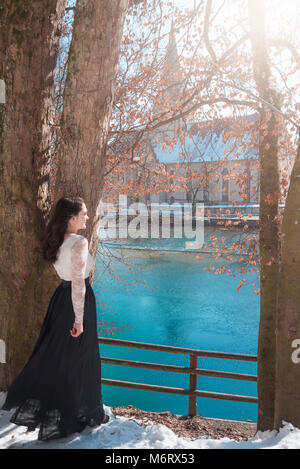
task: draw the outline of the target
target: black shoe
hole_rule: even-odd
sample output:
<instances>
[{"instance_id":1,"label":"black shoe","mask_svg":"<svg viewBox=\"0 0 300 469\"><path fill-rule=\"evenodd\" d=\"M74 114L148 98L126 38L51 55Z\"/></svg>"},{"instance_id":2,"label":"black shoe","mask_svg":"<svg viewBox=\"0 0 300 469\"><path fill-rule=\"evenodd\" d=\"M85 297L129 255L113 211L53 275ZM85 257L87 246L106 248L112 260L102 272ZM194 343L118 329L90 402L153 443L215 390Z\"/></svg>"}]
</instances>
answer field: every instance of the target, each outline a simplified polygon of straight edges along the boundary
<instances>
[{"instance_id":1,"label":"black shoe","mask_svg":"<svg viewBox=\"0 0 300 469\"><path fill-rule=\"evenodd\" d=\"M36 429L36 425L32 424L27 427L27 432L35 431Z\"/></svg>"}]
</instances>

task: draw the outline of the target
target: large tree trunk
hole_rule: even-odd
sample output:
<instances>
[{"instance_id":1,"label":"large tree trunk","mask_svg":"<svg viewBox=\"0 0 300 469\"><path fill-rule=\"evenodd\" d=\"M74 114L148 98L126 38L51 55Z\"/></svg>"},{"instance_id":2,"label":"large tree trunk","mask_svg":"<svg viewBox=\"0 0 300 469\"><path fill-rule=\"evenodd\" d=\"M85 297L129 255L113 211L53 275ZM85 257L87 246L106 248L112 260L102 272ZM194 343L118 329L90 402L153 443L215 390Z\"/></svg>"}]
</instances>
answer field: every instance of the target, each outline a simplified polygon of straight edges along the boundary
<instances>
[{"instance_id":1,"label":"large tree trunk","mask_svg":"<svg viewBox=\"0 0 300 469\"><path fill-rule=\"evenodd\" d=\"M259 150L260 158L260 203L259 220L260 232L259 238L260 256L260 291L261 295L260 308L260 316L258 346L258 380L257 384L258 396L258 430L274 429L275 372L276 348L275 336L277 301L278 269L280 246L279 240L278 207L279 185L278 154L277 146L278 140L276 116L267 106L263 105L261 113ZM266 102L278 105L276 95L270 88L270 76L268 55L266 44L264 21L264 0L248 0L251 31L251 37L254 66L254 76L260 98Z\"/></svg>"},{"instance_id":2,"label":"large tree trunk","mask_svg":"<svg viewBox=\"0 0 300 469\"><path fill-rule=\"evenodd\" d=\"M58 165L56 180L55 200L64 195L78 195L84 198L88 209L91 223L87 226L87 231L83 234L90 239L90 250L95 256L98 242L99 207L104 181L103 177L105 150L109 122L111 115L113 96L113 86L117 71L124 19L127 8L128 0L77 0L72 39L70 50L68 70L64 93L63 106L63 112L60 124L60 143Z\"/></svg>"},{"instance_id":3,"label":"large tree trunk","mask_svg":"<svg viewBox=\"0 0 300 469\"><path fill-rule=\"evenodd\" d=\"M49 270L42 261L39 249L41 236L44 228L43 212L49 203L48 185L49 177L49 147L51 136L52 99L54 88L54 75L60 28L65 7L65 0L24 1L12 0L0 4L0 77L5 83L7 102L0 104L0 237L1 241L0 260L0 338L5 341L6 351L6 363L0 363L0 389L5 390L28 359L40 328L51 291L51 280L45 278Z\"/></svg>"},{"instance_id":4,"label":"large tree trunk","mask_svg":"<svg viewBox=\"0 0 300 469\"><path fill-rule=\"evenodd\" d=\"M0 40L1 78L6 82L6 104L0 104L0 149L1 153L0 190L1 249L0 260L1 292L0 299L0 338L6 342L6 363L0 365L0 389L5 391L27 360L39 333L49 299L57 282L54 270L42 261L40 243L45 227L45 220L51 211L50 184L50 150L54 87L53 82L58 42L58 33L65 7L65 0L23 1L10 1L10 6L0 6L1 33ZM93 236L93 245L90 251L96 251L99 216L97 211L103 185L103 174L105 146L113 96L113 83L116 74L123 23L128 0L78 0L77 4L64 99L64 109L61 127L61 136L54 202L63 195L81 195L86 201L90 215L96 215L89 230Z\"/></svg>"},{"instance_id":5,"label":"large tree trunk","mask_svg":"<svg viewBox=\"0 0 300 469\"><path fill-rule=\"evenodd\" d=\"M299 286L300 274L300 144L299 142L296 159L293 167L289 189L284 212L282 227L282 244L280 274L278 296L278 305L276 339L277 362L276 367L275 423L275 428L279 429L282 424L282 420L292 423L296 427L300 428L300 359L300 290ZM298 340L293 344L294 339Z\"/></svg>"}]
</instances>

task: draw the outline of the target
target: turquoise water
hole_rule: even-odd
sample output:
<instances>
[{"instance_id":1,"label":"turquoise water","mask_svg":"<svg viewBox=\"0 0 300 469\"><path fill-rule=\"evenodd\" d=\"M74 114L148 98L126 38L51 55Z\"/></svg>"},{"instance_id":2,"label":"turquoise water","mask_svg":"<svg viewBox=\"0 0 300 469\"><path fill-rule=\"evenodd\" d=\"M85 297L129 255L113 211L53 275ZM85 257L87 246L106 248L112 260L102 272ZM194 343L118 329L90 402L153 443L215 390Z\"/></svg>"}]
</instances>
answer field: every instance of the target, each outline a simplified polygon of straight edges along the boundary
<instances>
[{"instance_id":1,"label":"turquoise water","mask_svg":"<svg viewBox=\"0 0 300 469\"><path fill-rule=\"evenodd\" d=\"M118 256L121 252L125 257L125 264L115 259L108 263L108 253L99 257L95 276L94 289L97 301L99 336L215 351L252 354L256 356L259 318L259 296L252 291L259 288L258 272L251 271L241 274L238 270L241 266L237 258L230 261L219 259L216 263L208 253L198 260L193 253L157 251L151 241L158 244L160 240L147 240L150 250L112 249L111 253ZM177 395L103 385L102 391L104 403L110 406L133 405L145 410L168 411L179 414L188 414L188 397ZM107 378L184 388L188 388L189 378L186 374L141 369L102 363L102 377ZM257 404L203 398L197 398L197 413L207 417L257 421ZM189 356L100 344L100 352L103 356L150 362L189 366ZM253 396L257 395L256 383L229 379L198 376L196 389ZM257 374L257 363L198 357L198 368ZM220 266L225 264L236 276L217 274L204 269L212 265ZM134 242L141 248L147 244L137 240L123 241L123 245L132 248ZM170 249L178 249L178 240L162 240L169 243ZM240 291L235 290L241 279L247 279Z\"/></svg>"}]
</instances>

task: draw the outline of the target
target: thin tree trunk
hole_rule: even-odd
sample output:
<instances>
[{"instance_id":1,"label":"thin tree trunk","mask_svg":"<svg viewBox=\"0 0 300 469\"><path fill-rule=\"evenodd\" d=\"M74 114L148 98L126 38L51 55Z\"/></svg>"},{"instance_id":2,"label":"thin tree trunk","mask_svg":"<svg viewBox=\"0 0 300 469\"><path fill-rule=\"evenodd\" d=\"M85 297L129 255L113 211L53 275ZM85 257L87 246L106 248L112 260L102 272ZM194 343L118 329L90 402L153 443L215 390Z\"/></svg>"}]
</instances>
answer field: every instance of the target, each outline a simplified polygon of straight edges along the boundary
<instances>
[{"instance_id":1,"label":"thin tree trunk","mask_svg":"<svg viewBox=\"0 0 300 469\"><path fill-rule=\"evenodd\" d=\"M292 423L295 427L300 427L300 365L299 361L300 335L300 290L299 286L300 274L300 143L298 143L298 151L292 172L291 179L284 212L282 227L282 244L280 274L278 297L278 305L276 339L277 360L276 367L275 423L275 428L279 430L283 420ZM298 339L295 344L293 344L294 339Z\"/></svg>"},{"instance_id":2,"label":"thin tree trunk","mask_svg":"<svg viewBox=\"0 0 300 469\"><path fill-rule=\"evenodd\" d=\"M260 232L259 238L260 254L260 316L258 346L258 380L257 384L258 396L258 430L274 429L275 372L276 348L275 335L277 302L278 268L280 244L279 240L278 207L279 185L278 153L277 146L278 140L276 115L265 106L263 106L261 112L259 151L260 157L260 201L259 220ZM266 44L265 29L264 0L248 0L251 31L251 38L254 66L254 76L260 97L267 102L278 105L276 94L270 89L270 75L268 54Z\"/></svg>"},{"instance_id":3,"label":"thin tree trunk","mask_svg":"<svg viewBox=\"0 0 300 469\"><path fill-rule=\"evenodd\" d=\"M52 288L50 273L42 261L39 249L41 236L44 228L43 214L49 204L49 150L51 138L52 101L54 89L54 76L59 36L65 5L65 0L24 1L12 0L0 4L0 77L5 83L7 102L0 104L0 237L1 241L0 260L0 338L5 341L6 354L6 363L0 363L0 389L5 390L26 362L38 335Z\"/></svg>"},{"instance_id":4,"label":"thin tree trunk","mask_svg":"<svg viewBox=\"0 0 300 469\"><path fill-rule=\"evenodd\" d=\"M78 195L84 198L89 212L90 222L84 235L90 238L90 251L95 255L98 242L98 228L100 216L98 212L104 181L105 149L109 123L111 115L114 87L114 81L116 76L125 14L127 9L128 0L77 0L72 39L70 48L69 65L65 87L63 103L63 112L60 124L60 143L55 195L56 200L63 195Z\"/></svg>"}]
</instances>

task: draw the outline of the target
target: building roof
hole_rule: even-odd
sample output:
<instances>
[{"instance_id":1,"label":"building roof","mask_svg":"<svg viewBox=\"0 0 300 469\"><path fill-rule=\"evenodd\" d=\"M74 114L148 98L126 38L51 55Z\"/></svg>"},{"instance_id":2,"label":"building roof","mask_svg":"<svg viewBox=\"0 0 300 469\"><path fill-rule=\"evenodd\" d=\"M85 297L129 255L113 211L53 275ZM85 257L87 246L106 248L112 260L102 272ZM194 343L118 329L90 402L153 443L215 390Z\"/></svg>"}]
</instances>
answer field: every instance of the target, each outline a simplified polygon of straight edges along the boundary
<instances>
[{"instance_id":1,"label":"building roof","mask_svg":"<svg viewBox=\"0 0 300 469\"><path fill-rule=\"evenodd\" d=\"M258 132L255 123L257 117L256 113L248 116L241 117L238 122L236 119L226 119L202 122L198 123L193 122L186 124L186 138L184 142L175 144L171 147L163 142L170 142L172 138L179 140L173 129L164 129L165 139L163 134L157 135L152 139L152 146L157 158L158 162L167 164L181 162L181 163L194 162L229 160L246 160L253 159L257 160L259 156L258 143ZM240 136L241 132L240 124L242 119L243 136Z\"/></svg>"}]
</instances>

